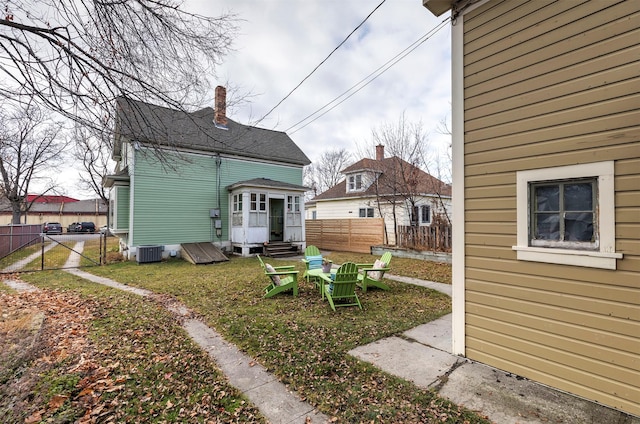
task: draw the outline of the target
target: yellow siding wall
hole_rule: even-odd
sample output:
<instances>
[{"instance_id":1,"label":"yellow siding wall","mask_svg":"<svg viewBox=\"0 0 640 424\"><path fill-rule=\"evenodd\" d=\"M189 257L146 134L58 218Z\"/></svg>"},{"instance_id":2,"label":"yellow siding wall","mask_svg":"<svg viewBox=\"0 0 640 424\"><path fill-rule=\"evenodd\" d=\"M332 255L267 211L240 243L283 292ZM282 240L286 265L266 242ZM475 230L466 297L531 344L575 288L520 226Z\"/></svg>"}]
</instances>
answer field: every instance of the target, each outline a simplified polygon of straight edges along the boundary
<instances>
[{"instance_id":1,"label":"yellow siding wall","mask_svg":"<svg viewBox=\"0 0 640 424\"><path fill-rule=\"evenodd\" d=\"M640 416L640 10L636 1L503 1L490 1L464 15L465 246L466 262L466 353L468 357ZM615 160L616 251L623 254L616 271L599 269L518 261L512 248L516 243L516 171L602 161Z\"/></svg>"}]
</instances>

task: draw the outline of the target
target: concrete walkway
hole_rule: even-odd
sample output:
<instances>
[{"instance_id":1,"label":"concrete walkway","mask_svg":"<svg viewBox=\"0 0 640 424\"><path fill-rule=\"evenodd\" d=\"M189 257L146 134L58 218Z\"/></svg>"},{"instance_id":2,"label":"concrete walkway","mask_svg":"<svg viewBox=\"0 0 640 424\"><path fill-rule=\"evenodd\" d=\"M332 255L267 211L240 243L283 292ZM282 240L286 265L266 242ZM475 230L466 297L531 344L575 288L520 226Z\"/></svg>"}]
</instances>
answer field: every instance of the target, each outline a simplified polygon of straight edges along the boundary
<instances>
[{"instance_id":1,"label":"concrete walkway","mask_svg":"<svg viewBox=\"0 0 640 424\"><path fill-rule=\"evenodd\" d=\"M202 321L194 318L190 310L184 305L178 302L174 302L168 308L175 316L179 317L183 327L194 341L213 359L228 379L229 383L241 391L261 412L271 423L280 424L313 422L314 423L324 423L329 422L329 417L316 411L312 406L300 399L298 395L290 391L275 377L259 364L222 338L216 331L209 327ZM82 278L117 289L133 293L144 297L154 295L151 291L125 285L107 278L97 276L73 267L79 266L80 255L75 252L82 252L82 246L76 245L65 265L65 271Z\"/></svg>"},{"instance_id":2,"label":"concrete walkway","mask_svg":"<svg viewBox=\"0 0 640 424\"><path fill-rule=\"evenodd\" d=\"M418 386L435 390L443 397L486 416L496 424L592 423L640 424L640 419L622 413L481 364L451 354L451 314L434 321L409 330L398 336L391 337L351 350L349 354L372 364L389 373L411 381ZM224 339L202 321L193 318L189 310L178 301L167 308L179 318L188 333L211 356L228 378L230 383L244 393L260 410L271 423L329 423L329 417L320 413L289 390L265 369ZM150 291L125 285L103 277L96 276L75 268L65 270L82 278L142 296L153 295ZM387 274L386 278L430 288L451 295L451 285ZM15 290L38 290L26 283L8 282ZM73 251L65 267L77 267L81 257ZM77 244L74 250L81 252L83 247Z\"/></svg>"},{"instance_id":3,"label":"concrete walkway","mask_svg":"<svg viewBox=\"0 0 640 424\"><path fill-rule=\"evenodd\" d=\"M436 320L409 330L398 336L386 338L351 350L349 354L366 361L391 374L404 378L420 387L433 389L454 403L484 415L497 424L585 423L640 424L640 419L534 382L512 374L451 354L451 313ZM451 295L451 285L386 274L386 278L426 287Z\"/></svg>"}]
</instances>

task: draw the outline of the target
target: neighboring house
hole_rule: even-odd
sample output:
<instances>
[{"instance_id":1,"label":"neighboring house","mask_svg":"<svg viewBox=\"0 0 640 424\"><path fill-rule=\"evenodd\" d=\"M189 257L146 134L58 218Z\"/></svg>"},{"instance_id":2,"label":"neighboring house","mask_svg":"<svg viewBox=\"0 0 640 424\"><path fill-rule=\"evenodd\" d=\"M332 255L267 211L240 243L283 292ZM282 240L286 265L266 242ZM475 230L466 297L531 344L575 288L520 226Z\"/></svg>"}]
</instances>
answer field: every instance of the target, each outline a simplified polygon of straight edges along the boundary
<instances>
[{"instance_id":1,"label":"neighboring house","mask_svg":"<svg viewBox=\"0 0 640 424\"><path fill-rule=\"evenodd\" d=\"M118 99L113 158L117 162L115 174L105 177L104 185L110 189L112 232L121 239L121 247L126 257L132 260L139 246L162 246L165 257L171 252L179 252L182 243L211 242L225 250L243 255L261 252L264 242L289 241L304 249L304 192L308 189L302 185L302 168L311 161L285 133L240 124L226 117L226 90L222 87L216 87L216 110L208 108L188 113L121 98Z\"/></svg>"},{"instance_id":2,"label":"neighboring house","mask_svg":"<svg viewBox=\"0 0 640 424\"><path fill-rule=\"evenodd\" d=\"M635 415L640 415L640 15L636 1L463 1L425 0L423 4L437 16L452 8L453 142L453 185L454 225L453 266L453 354L458 354Z\"/></svg>"},{"instance_id":3,"label":"neighboring house","mask_svg":"<svg viewBox=\"0 0 640 424\"><path fill-rule=\"evenodd\" d=\"M70 224L74 222L90 221L95 223L96 228L106 225L107 217L107 205L100 199L77 200L66 196L46 196L37 198L31 206L30 210L26 212L21 221L24 224L37 224L41 225L47 222L59 222L64 229ZM5 199L0 199L0 215L6 224L10 224L12 219L12 211L11 204ZM38 195L27 195L30 201L36 198Z\"/></svg>"},{"instance_id":4,"label":"neighboring house","mask_svg":"<svg viewBox=\"0 0 640 424\"><path fill-rule=\"evenodd\" d=\"M384 146L378 145L376 149L376 159L364 158L341 171L345 176L344 180L312 199L311 206L307 212L307 219L383 218L386 226L387 244L395 245L395 225L406 225L427 226L432 224L434 220L443 219L450 215L451 203L451 186L397 157L384 158Z\"/></svg>"},{"instance_id":5,"label":"neighboring house","mask_svg":"<svg viewBox=\"0 0 640 424\"><path fill-rule=\"evenodd\" d=\"M67 203L76 202L80 200L73 198L63 195L46 195L32 194L28 194L26 200L27 202L44 203Z\"/></svg>"}]
</instances>

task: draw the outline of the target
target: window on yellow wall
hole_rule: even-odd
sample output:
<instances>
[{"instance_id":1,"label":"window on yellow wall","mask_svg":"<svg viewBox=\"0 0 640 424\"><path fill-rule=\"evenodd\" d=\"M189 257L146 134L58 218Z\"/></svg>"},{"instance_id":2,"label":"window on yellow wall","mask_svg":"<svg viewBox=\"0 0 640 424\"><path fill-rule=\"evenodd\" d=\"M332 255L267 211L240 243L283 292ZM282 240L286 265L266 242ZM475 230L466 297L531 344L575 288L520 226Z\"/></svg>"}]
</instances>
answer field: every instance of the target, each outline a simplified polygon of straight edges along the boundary
<instances>
[{"instance_id":1,"label":"window on yellow wall","mask_svg":"<svg viewBox=\"0 0 640 424\"><path fill-rule=\"evenodd\" d=\"M573 180L564 180L548 182L533 182L529 184L530 202L530 245L564 248L585 249L596 249L598 245L597 216L596 202L597 196L597 180L593 178Z\"/></svg>"},{"instance_id":2,"label":"window on yellow wall","mask_svg":"<svg viewBox=\"0 0 640 424\"><path fill-rule=\"evenodd\" d=\"M615 252L615 214L614 161L592 163L518 171L516 177L517 245L513 246L519 260L609 269L616 269L618 259L622 259L623 255Z\"/></svg>"}]
</instances>

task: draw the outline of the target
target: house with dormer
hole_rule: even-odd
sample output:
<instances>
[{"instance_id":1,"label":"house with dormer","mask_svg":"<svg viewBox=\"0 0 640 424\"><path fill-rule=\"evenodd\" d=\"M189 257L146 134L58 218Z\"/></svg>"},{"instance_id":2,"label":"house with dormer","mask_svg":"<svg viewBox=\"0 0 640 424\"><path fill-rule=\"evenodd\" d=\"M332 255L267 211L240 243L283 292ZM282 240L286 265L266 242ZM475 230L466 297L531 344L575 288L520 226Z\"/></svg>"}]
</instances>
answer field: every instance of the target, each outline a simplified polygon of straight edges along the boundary
<instances>
[{"instance_id":1,"label":"house with dormer","mask_svg":"<svg viewBox=\"0 0 640 424\"><path fill-rule=\"evenodd\" d=\"M451 186L398 157L385 157L384 145L377 145L375 159L364 158L341 171L345 178L339 183L311 199L307 219L324 219L383 218L385 224L386 244L395 244L395 226L429 226L436 221L450 219L451 203Z\"/></svg>"},{"instance_id":2,"label":"house with dormer","mask_svg":"<svg viewBox=\"0 0 640 424\"><path fill-rule=\"evenodd\" d=\"M158 246L164 256L179 256L185 243L212 243L224 251L245 256L262 252L263 244L276 241L290 242L299 249L304 249L304 193L307 189L302 182L302 168L310 163L308 158L286 133L241 124L226 117L226 88L218 86L216 90L215 109L209 107L190 113L123 98L117 99L117 115L112 156L116 163L115 172L104 179L104 185L110 189L110 230L120 238L121 250L128 259L136 258L140 246Z\"/></svg>"}]
</instances>

